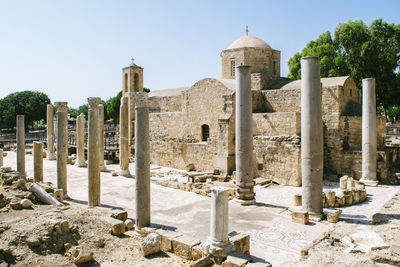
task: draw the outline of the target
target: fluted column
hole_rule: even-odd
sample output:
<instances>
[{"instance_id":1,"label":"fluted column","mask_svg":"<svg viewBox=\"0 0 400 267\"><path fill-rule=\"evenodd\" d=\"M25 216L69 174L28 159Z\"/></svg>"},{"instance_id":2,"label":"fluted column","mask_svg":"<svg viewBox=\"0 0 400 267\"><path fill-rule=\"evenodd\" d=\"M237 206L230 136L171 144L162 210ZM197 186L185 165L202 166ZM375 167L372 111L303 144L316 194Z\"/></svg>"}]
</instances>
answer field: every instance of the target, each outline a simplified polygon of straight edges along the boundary
<instances>
[{"instance_id":1,"label":"fluted column","mask_svg":"<svg viewBox=\"0 0 400 267\"><path fill-rule=\"evenodd\" d=\"M321 104L322 100L322 91L320 77L320 63L318 57L306 57L301 59L301 148L302 170L302 208L309 213L309 217L319 219L322 217L322 206L323 164L323 130Z\"/></svg>"},{"instance_id":2,"label":"fluted column","mask_svg":"<svg viewBox=\"0 0 400 267\"><path fill-rule=\"evenodd\" d=\"M55 147L54 143L55 139L54 126L54 109L52 104L47 104L47 159L50 160L56 160Z\"/></svg>"},{"instance_id":3,"label":"fluted column","mask_svg":"<svg viewBox=\"0 0 400 267\"><path fill-rule=\"evenodd\" d=\"M150 161L149 138L149 109L147 93L139 92L141 93L134 93L135 105L135 123L136 121L135 130L135 172L136 186L135 190L136 196L136 225L139 229L150 225L151 217L150 192Z\"/></svg>"},{"instance_id":4,"label":"fluted column","mask_svg":"<svg viewBox=\"0 0 400 267\"><path fill-rule=\"evenodd\" d=\"M98 106L101 99L98 97L88 97L89 108L88 113L89 117L88 126L88 202L90 207L94 207L100 205L100 179L99 148L99 108Z\"/></svg>"},{"instance_id":5,"label":"fluted column","mask_svg":"<svg viewBox=\"0 0 400 267\"><path fill-rule=\"evenodd\" d=\"M81 114L77 116L76 134L77 136L77 159L76 164L80 167L86 167L87 165L85 158L85 149L84 145L85 131L85 120L84 115L82 112Z\"/></svg>"},{"instance_id":6,"label":"fluted column","mask_svg":"<svg viewBox=\"0 0 400 267\"><path fill-rule=\"evenodd\" d=\"M100 103L98 107L99 111L99 157L100 167L100 171L107 171L104 160L104 106L101 104Z\"/></svg>"},{"instance_id":7,"label":"fluted column","mask_svg":"<svg viewBox=\"0 0 400 267\"><path fill-rule=\"evenodd\" d=\"M253 176L253 145L252 122L252 96L251 89L250 66L244 66L236 66L236 120L235 129L236 137L235 141L236 157L236 188L237 186L236 196L237 200L241 202L242 205L247 205L255 203L254 185Z\"/></svg>"},{"instance_id":8,"label":"fluted column","mask_svg":"<svg viewBox=\"0 0 400 267\"><path fill-rule=\"evenodd\" d=\"M57 178L57 188L63 190L64 198L67 198L67 169L68 147L68 131L67 127L68 123L68 109L67 102L55 102L57 110L56 114L57 118Z\"/></svg>"},{"instance_id":9,"label":"fluted column","mask_svg":"<svg viewBox=\"0 0 400 267\"><path fill-rule=\"evenodd\" d=\"M120 170L119 174L124 176L128 176L130 175L129 166L129 137L128 139L129 131L129 125L128 118L129 120L128 107L128 98L127 96L123 96L122 98L121 96L120 117L120 129L119 152Z\"/></svg>"},{"instance_id":10,"label":"fluted column","mask_svg":"<svg viewBox=\"0 0 400 267\"><path fill-rule=\"evenodd\" d=\"M26 176L25 165L25 136L24 119L24 115L17 115L17 128L16 133L17 153L17 171L21 173L21 175L25 177Z\"/></svg>"},{"instance_id":11,"label":"fluted column","mask_svg":"<svg viewBox=\"0 0 400 267\"><path fill-rule=\"evenodd\" d=\"M373 78L362 79L363 102L362 103L362 176L361 181L370 186L375 186L378 184L377 173L377 144L376 121L376 102L375 79Z\"/></svg>"}]
</instances>

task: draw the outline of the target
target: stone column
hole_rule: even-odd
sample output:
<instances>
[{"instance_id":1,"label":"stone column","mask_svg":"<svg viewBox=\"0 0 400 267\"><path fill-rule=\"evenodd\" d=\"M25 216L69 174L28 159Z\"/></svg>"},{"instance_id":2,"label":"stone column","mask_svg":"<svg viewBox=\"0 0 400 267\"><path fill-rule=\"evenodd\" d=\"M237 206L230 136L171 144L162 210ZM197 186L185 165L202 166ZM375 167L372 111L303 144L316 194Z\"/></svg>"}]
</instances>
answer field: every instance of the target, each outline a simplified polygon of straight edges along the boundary
<instances>
[{"instance_id":1,"label":"stone column","mask_svg":"<svg viewBox=\"0 0 400 267\"><path fill-rule=\"evenodd\" d=\"M100 167L100 171L107 171L104 160L104 106L101 104L100 103L98 107L99 119L99 157Z\"/></svg>"},{"instance_id":2,"label":"stone column","mask_svg":"<svg viewBox=\"0 0 400 267\"><path fill-rule=\"evenodd\" d=\"M129 131L129 126L128 101L128 97L124 95L121 99L120 114L120 133L119 152L120 170L119 174L124 176L128 176L130 175L129 166L129 137L128 139Z\"/></svg>"},{"instance_id":3,"label":"stone column","mask_svg":"<svg viewBox=\"0 0 400 267\"><path fill-rule=\"evenodd\" d=\"M210 228L210 235L208 239L208 243L210 246L210 253L214 254L217 250L222 250L226 252L232 247L229 241L228 235L229 217L229 207L228 203L229 199L229 188L216 186L211 188L211 205Z\"/></svg>"},{"instance_id":4,"label":"stone column","mask_svg":"<svg viewBox=\"0 0 400 267\"><path fill-rule=\"evenodd\" d=\"M67 102L55 102L57 110L56 114L57 118L57 188L63 190L64 198L67 198L67 169L68 147L68 131L67 127L68 123L68 109Z\"/></svg>"},{"instance_id":5,"label":"stone column","mask_svg":"<svg viewBox=\"0 0 400 267\"><path fill-rule=\"evenodd\" d=\"M54 143L55 139L54 128L54 114L53 105L51 104L47 104L47 156L48 160L56 160L55 150Z\"/></svg>"},{"instance_id":6,"label":"stone column","mask_svg":"<svg viewBox=\"0 0 400 267\"><path fill-rule=\"evenodd\" d=\"M377 186L378 182L377 177L377 144L376 121L376 103L375 82L375 78L368 78L362 80L363 93L362 112L362 176L361 181L370 186Z\"/></svg>"},{"instance_id":7,"label":"stone column","mask_svg":"<svg viewBox=\"0 0 400 267\"><path fill-rule=\"evenodd\" d=\"M34 164L34 178L35 182L43 182L43 143L41 142L36 142L36 140L33 144L33 148Z\"/></svg>"},{"instance_id":8,"label":"stone column","mask_svg":"<svg viewBox=\"0 0 400 267\"><path fill-rule=\"evenodd\" d=\"M303 210L308 212L311 218L318 219L322 218L323 198L322 200L323 170L323 130L321 104L322 98L322 90L320 78L320 65L318 57L305 57L301 59L301 149L302 171L302 206Z\"/></svg>"},{"instance_id":9,"label":"stone column","mask_svg":"<svg viewBox=\"0 0 400 267\"><path fill-rule=\"evenodd\" d=\"M139 229L143 227L150 226L150 212L151 208L150 203L150 161L149 138L149 109L147 93L139 92L141 93L134 93L135 105L135 123L136 121L135 130L135 172L136 186L135 190L136 200L136 225Z\"/></svg>"},{"instance_id":10,"label":"stone column","mask_svg":"<svg viewBox=\"0 0 400 267\"><path fill-rule=\"evenodd\" d=\"M255 195L253 190L254 186L253 175L253 145L252 122L252 98L250 72L250 66L236 66L236 122L235 127L236 137L235 141L236 167L236 185L237 189L236 194L236 198L240 201L242 205L249 205L255 203Z\"/></svg>"},{"instance_id":11,"label":"stone column","mask_svg":"<svg viewBox=\"0 0 400 267\"><path fill-rule=\"evenodd\" d=\"M4 166L3 165L3 149L0 149L0 167Z\"/></svg>"},{"instance_id":12,"label":"stone column","mask_svg":"<svg viewBox=\"0 0 400 267\"><path fill-rule=\"evenodd\" d=\"M88 203L90 207L100 206L100 176L99 153L99 108L98 106L101 99L98 97L88 97L89 108L88 113L89 117L88 124Z\"/></svg>"},{"instance_id":13,"label":"stone column","mask_svg":"<svg viewBox=\"0 0 400 267\"><path fill-rule=\"evenodd\" d=\"M25 165L25 140L24 119L24 115L17 115L17 126L16 133L17 153L16 151L17 159L17 170L21 175L25 177L26 176Z\"/></svg>"},{"instance_id":14,"label":"stone column","mask_svg":"<svg viewBox=\"0 0 400 267\"><path fill-rule=\"evenodd\" d=\"M85 158L85 149L84 145L85 129L85 120L84 115L82 112L77 118L76 134L77 136L77 146L76 151L77 149L77 159L76 164L80 167L85 167L87 166Z\"/></svg>"}]
</instances>

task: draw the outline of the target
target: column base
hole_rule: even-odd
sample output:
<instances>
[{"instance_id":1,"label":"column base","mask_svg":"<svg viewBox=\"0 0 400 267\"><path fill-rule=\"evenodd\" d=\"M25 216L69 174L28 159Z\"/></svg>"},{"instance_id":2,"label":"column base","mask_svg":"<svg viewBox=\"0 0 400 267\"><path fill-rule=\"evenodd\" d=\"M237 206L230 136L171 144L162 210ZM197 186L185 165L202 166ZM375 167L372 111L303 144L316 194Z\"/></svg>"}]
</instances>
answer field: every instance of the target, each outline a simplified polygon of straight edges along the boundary
<instances>
[{"instance_id":1,"label":"column base","mask_svg":"<svg viewBox=\"0 0 400 267\"><path fill-rule=\"evenodd\" d=\"M85 162L80 162L78 161L77 163L78 167L87 167L87 163Z\"/></svg>"},{"instance_id":2,"label":"column base","mask_svg":"<svg viewBox=\"0 0 400 267\"><path fill-rule=\"evenodd\" d=\"M210 237L209 237L205 243L205 249L208 255L209 254L210 254L215 257L225 257L231 252L234 250L234 245L228 240L224 242L218 242L212 241Z\"/></svg>"},{"instance_id":3,"label":"column base","mask_svg":"<svg viewBox=\"0 0 400 267\"><path fill-rule=\"evenodd\" d=\"M120 176L130 176L131 175L129 169L127 170L120 170L119 173Z\"/></svg>"},{"instance_id":4,"label":"column base","mask_svg":"<svg viewBox=\"0 0 400 267\"><path fill-rule=\"evenodd\" d=\"M235 197L233 200L233 201L238 203L243 206L247 206L256 204L256 200L254 198L252 199L239 199Z\"/></svg>"},{"instance_id":5,"label":"column base","mask_svg":"<svg viewBox=\"0 0 400 267\"><path fill-rule=\"evenodd\" d=\"M371 180L363 179L358 180L363 183L367 186L371 186L375 187L377 186L379 182L376 180Z\"/></svg>"},{"instance_id":6,"label":"column base","mask_svg":"<svg viewBox=\"0 0 400 267\"><path fill-rule=\"evenodd\" d=\"M133 232L135 236L142 237L144 237L149 233L144 230L136 226L135 225L135 229L134 232Z\"/></svg>"},{"instance_id":7,"label":"column base","mask_svg":"<svg viewBox=\"0 0 400 267\"><path fill-rule=\"evenodd\" d=\"M102 165L100 165L100 171L103 172L107 172L108 170L104 164Z\"/></svg>"},{"instance_id":8,"label":"column base","mask_svg":"<svg viewBox=\"0 0 400 267\"><path fill-rule=\"evenodd\" d=\"M56 155L54 154L52 155L50 155L46 158L49 160L56 160Z\"/></svg>"},{"instance_id":9,"label":"column base","mask_svg":"<svg viewBox=\"0 0 400 267\"><path fill-rule=\"evenodd\" d=\"M312 213L309 212L309 220L311 221L318 222L322 221L322 220L324 217L325 216L321 213L322 214Z\"/></svg>"}]
</instances>

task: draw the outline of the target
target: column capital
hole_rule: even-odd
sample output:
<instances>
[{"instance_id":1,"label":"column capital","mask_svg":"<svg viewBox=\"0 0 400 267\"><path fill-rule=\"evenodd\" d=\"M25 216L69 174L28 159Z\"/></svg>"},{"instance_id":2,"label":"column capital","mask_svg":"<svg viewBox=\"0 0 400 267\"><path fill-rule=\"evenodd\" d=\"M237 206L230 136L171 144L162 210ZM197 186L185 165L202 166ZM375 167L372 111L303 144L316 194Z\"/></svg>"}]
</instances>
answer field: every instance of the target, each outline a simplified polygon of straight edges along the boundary
<instances>
[{"instance_id":1,"label":"column capital","mask_svg":"<svg viewBox=\"0 0 400 267\"><path fill-rule=\"evenodd\" d=\"M67 112L68 110L68 102L56 102L54 103L57 109L57 112Z\"/></svg>"},{"instance_id":2,"label":"column capital","mask_svg":"<svg viewBox=\"0 0 400 267\"><path fill-rule=\"evenodd\" d=\"M89 108L94 109L92 108L97 108L101 100L101 98L99 97L90 97L86 100L88 100Z\"/></svg>"},{"instance_id":3,"label":"column capital","mask_svg":"<svg viewBox=\"0 0 400 267\"><path fill-rule=\"evenodd\" d=\"M148 102L148 94L144 92L138 92L136 93L131 93L132 96L134 96L135 102L135 108L147 108L149 107Z\"/></svg>"},{"instance_id":4,"label":"column capital","mask_svg":"<svg viewBox=\"0 0 400 267\"><path fill-rule=\"evenodd\" d=\"M227 194L228 196L231 189L223 186L213 186L215 187L211 187L211 192L215 194L225 194L223 195Z\"/></svg>"}]
</instances>

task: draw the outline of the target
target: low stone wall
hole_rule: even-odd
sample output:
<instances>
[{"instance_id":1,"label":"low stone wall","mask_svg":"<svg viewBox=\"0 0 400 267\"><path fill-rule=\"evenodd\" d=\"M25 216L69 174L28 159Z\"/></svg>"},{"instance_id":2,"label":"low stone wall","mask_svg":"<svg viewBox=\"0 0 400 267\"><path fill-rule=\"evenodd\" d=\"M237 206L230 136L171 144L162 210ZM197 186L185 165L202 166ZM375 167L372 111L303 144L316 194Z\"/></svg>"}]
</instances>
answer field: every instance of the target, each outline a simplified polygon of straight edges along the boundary
<instances>
[{"instance_id":1,"label":"low stone wall","mask_svg":"<svg viewBox=\"0 0 400 267\"><path fill-rule=\"evenodd\" d=\"M158 165L171 167L181 169L185 169L186 165L193 163L196 170L213 171L213 159L216 148L215 144L210 140L207 142L202 142L194 143L189 140L165 137L163 140L150 140L150 152L151 162Z\"/></svg>"},{"instance_id":2,"label":"low stone wall","mask_svg":"<svg viewBox=\"0 0 400 267\"><path fill-rule=\"evenodd\" d=\"M282 185L301 186L301 160L300 137L296 136L255 136L253 139L254 150L256 155L258 170L258 176L272 179Z\"/></svg>"},{"instance_id":3,"label":"low stone wall","mask_svg":"<svg viewBox=\"0 0 400 267\"><path fill-rule=\"evenodd\" d=\"M277 112L275 113L253 113L253 135L268 136L291 135L299 135L301 128L301 114L297 112Z\"/></svg>"}]
</instances>

